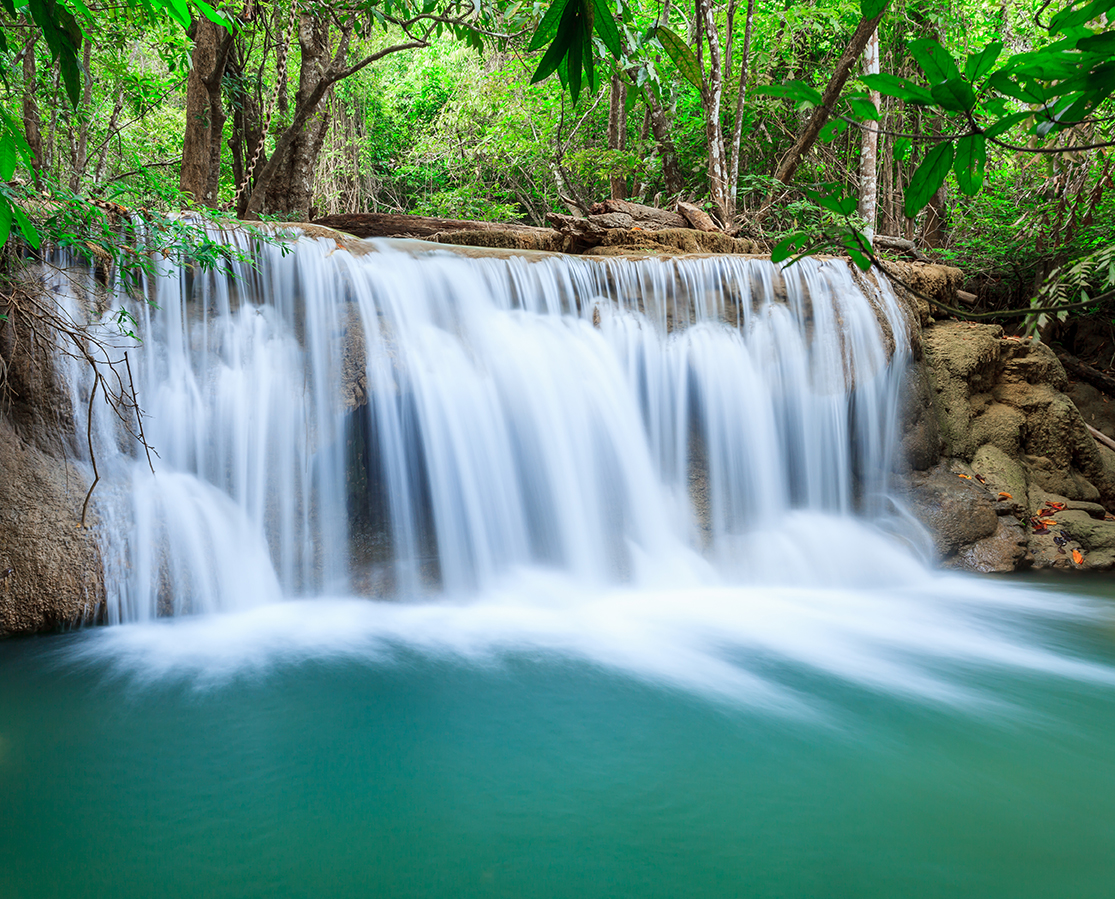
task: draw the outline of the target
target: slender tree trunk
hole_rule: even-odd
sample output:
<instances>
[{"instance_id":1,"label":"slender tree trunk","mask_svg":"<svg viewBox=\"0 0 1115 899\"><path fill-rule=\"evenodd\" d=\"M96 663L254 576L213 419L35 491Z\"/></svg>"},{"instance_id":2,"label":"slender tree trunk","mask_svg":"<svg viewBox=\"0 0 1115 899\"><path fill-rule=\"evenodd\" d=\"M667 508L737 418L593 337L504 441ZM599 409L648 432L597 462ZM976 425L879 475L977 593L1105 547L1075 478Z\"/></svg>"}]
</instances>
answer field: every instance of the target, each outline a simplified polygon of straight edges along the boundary
<instances>
[{"instance_id":1,"label":"slender tree trunk","mask_svg":"<svg viewBox=\"0 0 1115 899\"><path fill-rule=\"evenodd\" d=\"M37 76L35 50L38 34L37 29L33 29L33 33L26 46L22 62L23 78L23 92L22 105L24 134L32 155L33 176L36 188L40 188L40 173L43 168L43 144L41 130L41 117L37 101Z\"/></svg>"},{"instance_id":2,"label":"slender tree trunk","mask_svg":"<svg viewBox=\"0 0 1115 899\"><path fill-rule=\"evenodd\" d=\"M92 112L91 41L86 40L84 44L83 54L84 82L80 107L71 117L71 122L77 133L71 130L71 173L69 185L71 191L75 193L79 191L88 162L88 150L89 118Z\"/></svg>"},{"instance_id":3,"label":"slender tree trunk","mask_svg":"<svg viewBox=\"0 0 1115 899\"><path fill-rule=\"evenodd\" d=\"M859 178L859 198L858 211L865 224L865 235L870 242L874 239L877 218L878 180L877 174L879 134L878 124L872 120L864 123L861 138L861 154ZM870 37L864 52L864 69L866 74L877 74L880 70L878 34L876 30ZM871 91L870 99L878 110L881 98L878 92Z\"/></svg>"},{"instance_id":4,"label":"slender tree trunk","mask_svg":"<svg viewBox=\"0 0 1115 899\"><path fill-rule=\"evenodd\" d=\"M696 0L698 17L702 23L704 36L708 44L709 70L703 82L702 100L705 116L706 141L708 148L708 174L711 199L723 224L730 225L732 212L728 189L728 176L721 112L723 88L722 65L719 42L712 0Z\"/></svg>"},{"instance_id":5,"label":"slender tree trunk","mask_svg":"<svg viewBox=\"0 0 1115 899\"><path fill-rule=\"evenodd\" d=\"M755 0L748 0L745 23L744 41L740 65L739 85L731 143L729 181L728 187L732 208L732 215L736 213L742 140L743 116L747 94L747 82Z\"/></svg>"},{"instance_id":6,"label":"slender tree trunk","mask_svg":"<svg viewBox=\"0 0 1115 899\"><path fill-rule=\"evenodd\" d=\"M625 99L626 87L620 75L616 74L612 78L611 83L610 104L608 126L608 149L614 151L621 151L625 149L627 122ZM627 178L614 175L610 179L611 199L627 199Z\"/></svg>"}]
</instances>

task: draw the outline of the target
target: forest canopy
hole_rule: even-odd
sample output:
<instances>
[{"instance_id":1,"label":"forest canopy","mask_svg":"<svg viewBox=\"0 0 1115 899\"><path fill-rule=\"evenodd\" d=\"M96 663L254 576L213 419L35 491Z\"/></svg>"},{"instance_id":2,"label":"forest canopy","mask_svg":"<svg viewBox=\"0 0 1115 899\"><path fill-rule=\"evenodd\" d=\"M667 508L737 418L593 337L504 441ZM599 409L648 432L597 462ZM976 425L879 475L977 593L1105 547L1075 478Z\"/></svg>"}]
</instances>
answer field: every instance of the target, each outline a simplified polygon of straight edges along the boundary
<instances>
[{"instance_id":1,"label":"forest canopy","mask_svg":"<svg viewBox=\"0 0 1115 899\"><path fill-rule=\"evenodd\" d=\"M2 1L0 238L14 232L34 247L44 239L115 253L106 223L117 209L162 215L192 208L214 216L305 221L329 214L379 211L544 224L548 213L585 214L599 199L614 198L665 206L680 199L698 204L724 229L766 241L778 255L835 245L856 257L898 242L988 276L1002 305L1032 296L1049 271L1108 250L1115 227L1111 154L1115 116L1115 0L1079 0L1034 7L1005 0L958 4L933 0L817 0L813 2L556 0L551 4L476 0L367 0L216 3L148 0L102 5L73 0ZM1090 267L1092 295L1115 283L1099 263Z\"/></svg>"}]
</instances>

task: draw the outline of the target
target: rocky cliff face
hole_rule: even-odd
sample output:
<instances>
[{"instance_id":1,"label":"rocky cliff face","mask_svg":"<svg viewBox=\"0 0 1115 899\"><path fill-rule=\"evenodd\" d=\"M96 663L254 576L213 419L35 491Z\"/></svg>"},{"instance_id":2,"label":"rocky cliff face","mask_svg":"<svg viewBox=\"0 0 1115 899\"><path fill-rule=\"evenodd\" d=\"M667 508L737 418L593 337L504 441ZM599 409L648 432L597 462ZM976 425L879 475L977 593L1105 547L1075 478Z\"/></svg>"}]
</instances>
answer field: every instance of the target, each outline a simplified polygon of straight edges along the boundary
<instances>
[{"instance_id":1,"label":"rocky cliff face","mask_svg":"<svg viewBox=\"0 0 1115 899\"><path fill-rule=\"evenodd\" d=\"M929 322L920 329L920 358L912 373L908 400L905 456L911 469L904 480L912 510L931 530L944 565L981 572L1010 572L1023 567L1108 569L1115 566L1115 519L1107 511L1115 507L1115 452L1095 442L1074 402L1065 394L1069 379L1052 349L1037 341L1005 337L1000 326L955 322Z\"/></svg>"},{"instance_id":2,"label":"rocky cliff face","mask_svg":"<svg viewBox=\"0 0 1115 899\"><path fill-rule=\"evenodd\" d=\"M13 300L0 309L7 316L0 323L0 365L6 377L0 405L0 636L45 631L97 620L104 615L104 586L101 562L94 531L95 518L91 513L86 528L81 527L81 512L88 484L83 473L67 459L67 442L61 435L73 432L68 400L57 387L52 366L53 353L28 310L16 309Z\"/></svg>"}]
</instances>

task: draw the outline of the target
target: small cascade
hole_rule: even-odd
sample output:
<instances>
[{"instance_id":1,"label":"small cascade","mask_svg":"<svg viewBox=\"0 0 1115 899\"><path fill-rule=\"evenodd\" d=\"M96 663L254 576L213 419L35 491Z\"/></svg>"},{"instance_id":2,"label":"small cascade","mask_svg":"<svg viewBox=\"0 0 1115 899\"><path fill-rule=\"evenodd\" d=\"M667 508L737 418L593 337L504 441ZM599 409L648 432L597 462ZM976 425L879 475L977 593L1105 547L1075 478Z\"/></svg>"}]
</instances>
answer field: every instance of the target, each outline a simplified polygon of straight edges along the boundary
<instances>
[{"instance_id":1,"label":"small cascade","mask_svg":"<svg viewBox=\"0 0 1115 899\"><path fill-rule=\"evenodd\" d=\"M841 261L806 259L791 267L737 257L632 260L547 257L478 258L379 240L341 248L331 239L302 237L294 247L256 245L235 234L249 261L230 262L227 273L165 266L139 290L155 303L138 302L119 286L104 307L129 309L142 343L103 330L128 363L152 458L124 435L115 410L88 399L93 383L82 364L62 361L76 418L75 454L86 454L88 424L102 482L95 494L113 621L241 608L296 597L354 594L403 598L486 590L515 570L542 566L589 585L795 581L835 553L844 567L847 541L826 541L826 523L880 522L894 511L887 495L897 404L907 353L905 318L888 287L856 278ZM82 305L69 280L54 286L77 309Z\"/></svg>"}]
</instances>

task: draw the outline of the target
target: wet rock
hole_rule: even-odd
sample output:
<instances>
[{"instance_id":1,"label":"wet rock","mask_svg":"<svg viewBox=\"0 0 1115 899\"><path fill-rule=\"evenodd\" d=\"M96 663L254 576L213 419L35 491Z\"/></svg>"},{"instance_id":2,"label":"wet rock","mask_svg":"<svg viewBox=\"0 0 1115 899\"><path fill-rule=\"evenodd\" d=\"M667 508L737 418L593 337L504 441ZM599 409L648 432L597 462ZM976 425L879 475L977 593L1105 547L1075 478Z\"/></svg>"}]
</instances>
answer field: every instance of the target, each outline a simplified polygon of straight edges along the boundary
<instances>
[{"instance_id":1,"label":"wet rock","mask_svg":"<svg viewBox=\"0 0 1115 899\"><path fill-rule=\"evenodd\" d=\"M961 549L945 563L946 567L982 573L1007 573L1029 566L1033 561L1024 527L1011 516L999 517L995 533Z\"/></svg>"},{"instance_id":2,"label":"wet rock","mask_svg":"<svg viewBox=\"0 0 1115 899\"><path fill-rule=\"evenodd\" d=\"M931 532L938 552L943 557L954 555L960 550L996 533L999 528L999 517L988 491L973 479L965 479L942 463L929 472L911 474L907 499L912 512Z\"/></svg>"}]
</instances>

